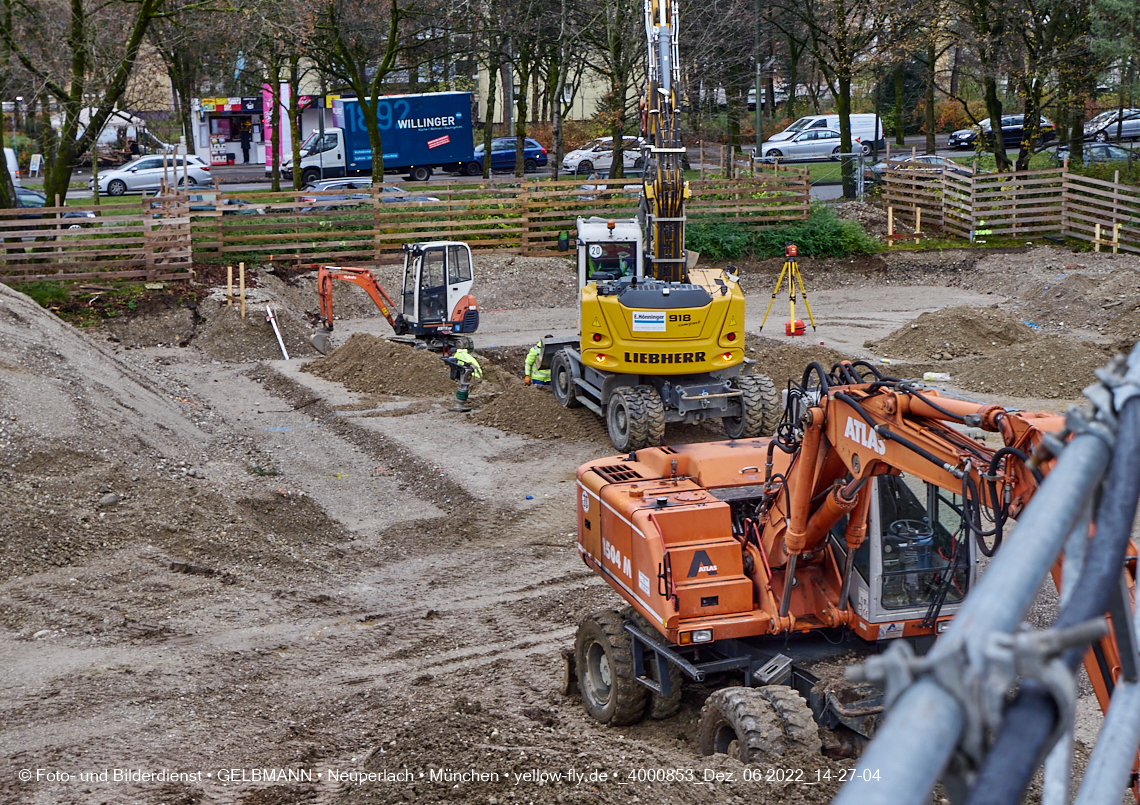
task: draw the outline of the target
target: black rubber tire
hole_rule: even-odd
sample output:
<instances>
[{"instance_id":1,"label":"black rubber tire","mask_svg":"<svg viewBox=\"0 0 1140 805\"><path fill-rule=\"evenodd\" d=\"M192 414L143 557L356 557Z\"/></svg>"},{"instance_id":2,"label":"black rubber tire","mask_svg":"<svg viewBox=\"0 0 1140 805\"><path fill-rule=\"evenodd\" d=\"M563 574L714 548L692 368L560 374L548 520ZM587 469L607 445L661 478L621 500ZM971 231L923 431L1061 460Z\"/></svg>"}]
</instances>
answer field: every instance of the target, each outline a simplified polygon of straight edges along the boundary
<instances>
[{"instance_id":1,"label":"black rubber tire","mask_svg":"<svg viewBox=\"0 0 1140 805\"><path fill-rule=\"evenodd\" d=\"M551 361L551 390L556 401L565 408L576 408L581 407L581 403L578 399L576 394L572 370L572 361L566 350L560 350Z\"/></svg>"},{"instance_id":2,"label":"black rubber tire","mask_svg":"<svg viewBox=\"0 0 1140 805\"><path fill-rule=\"evenodd\" d=\"M110 196L121 196L126 193L127 187L125 183L121 180L116 179L109 183L107 191Z\"/></svg>"},{"instance_id":3,"label":"black rubber tire","mask_svg":"<svg viewBox=\"0 0 1140 805\"><path fill-rule=\"evenodd\" d=\"M410 171L408 177L410 181L424 182L428 181L432 174L432 168L425 166L415 166Z\"/></svg>"},{"instance_id":4,"label":"black rubber tire","mask_svg":"<svg viewBox=\"0 0 1140 805\"><path fill-rule=\"evenodd\" d=\"M665 418L664 404L658 391L653 386L642 385L637 387L641 395L646 416L646 438L647 446L660 446L664 440L666 423Z\"/></svg>"},{"instance_id":5,"label":"black rubber tire","mask_svg":"<svg viewBox=\"0 0 1140 805\"><path fill-rule=\"evenodd\" d=\"M764 374L737 376L732 383L743 393L744 413L743 417L725 417L721 419L729 439L753 438L772 435L780 422L779 395L772 381Z\"/></svg>"},{"instance_id":6,"label":"black rubber tire","mask_svg":"<svg viewBox=\"0 0 1140 805\"><path fill-rule=\"evenodd\" d=\"M783 156L782 152L777 149L770 149L765 155L764 153L764 158L779 158Z\"/></svg>"},{"instance_id":7,"label":"black rubber tire","mask_svg":"<svg viewBox=\"0 0 1140 805\"><path fill-rule=\"evenodd\" d=\"M1103 143L1107 142L1108 138L1107 132L1102 130L1096 133L1094 140L1099 143Z\"/></svg>"},{"instance_id":8,"label":"black rubber tire","mask_svg":"<svg viewBox=\"0 0 1140 805\"><path fill-rule=\"evenodd\" d=\"M622 453L646 447L648 443L646 439L646 417L641 396L636 387L621 387L614 391L606 406L606 424L613 445Z\"/></svg>"},{"instance_id":9,"label":"black rubber tire","mask_svg":"<svg viewBox=\"0 0 1140 805\"><path fill-rule=\"evenodd\" d=\"M476 161L471 161L465 165L465 171L466 175L471 177L482 176L483 172L482 166Z\"/></svg>"},{"instance_id":10,"label":"black rubber tire","mask_svg":"<svg viewBox=\"0 0 1140 805\"><path fill-rule=\"evenodd\" d=\"M867 156L871 154L872 148L870 144L864 142L860 144L860 149L863 156Z\"/></svg>"},{"instance_id":11,"label":"black rubber tire","mask_svg":"<svg viewBox=\"0 0 1140 805\"><path fill-rule=\"evenodd\" d=\"M662 697L649 689L645 716L654 720L661 720L673 716L680 709L683 691L684 675L676 665L669 663L669 676L671 689L669 697ZM627 606L622 612L623 616L648 635L661 637L657 629L632 606ZM652 661L652 657L647 657L645 672L650 679L657 681L656 663Z\"/></svg>"},{"instance_id":12,"label":"black rubber tire","mask_svg":"<svg viewBox=\"0 0 1140 805\"><path fill-rule=\"evenodd\" d=\"M197 181L191 176L187 176L180 184L184 189L197 187Z\"/></svg>"},{"instance_id":13,"label":"black rubber tire","mask_svg":"<svg viewBox=\"0 0 1140 805\"><path fill-rule=\"evenodd\" d=\"M616 726L629 725L641 720L645 711L648 689L636 681L633 675L631 638L623 627L624 618L618 613L611 610L596 613L580 623L575 640L575 661L578 685L586 712L600 723Z\"/></svg>"},{"instance_id":14,"label":"black rubber tire","mask_svg":"<svg viewBox=\"0 0 1140 805\"><path fill-rule=\"evenodd\" d=\"M311 184L321 180L322 174L320 170L314 169L308 169L303 172L302 179L303 184Z\"/></svg>"},{"instance_id":15,"label":"black rubber tire","mask_svg":"<svg viewBox=\"0 0 1140 805\"><path fill-rule=\"evenodd\" d=\"M538 169L538 164L536 160L532 158L527 158L524 162L524 173L535 173Z\"/></svg>"},{"instance_id":16,"label":"black rubber tire","mask_svg":"<svg viewBox=\"0 0 1140 805\"><path fill-rule=\"evenodd\" d=\"M758 688L731 687L718 690L707 699L701 713L698 728L698 744L702 755L733 752L743 763L765 764L791 753L819 754L821 747L818 729L806 703L798 693L785 686L767 686Z\"/></svg>"},{"instance_id":17,"label":"black rubber tire","mask_svg":"<svg viewBox=\"0 0 1140 805\"><path fill-rule=\"evenodd\" d=\"M645 161L643 157L640 156L635 159L632 167L639 170L644 168Z\"/></svg>"},{"instance_id":18,"label":"black rubber tire","mask_svg":"<svg viewBox=\"0 0 1140 805\"><path fill-rule=\"evenodd\" d=\"M588 160L580 161L575 171L576 174L580 173L589 175L593 170L593 163Z\"/></svg>"},{"instance_id":19,"label":"black rubber tire","mask_svg":"<svg viewBox=\"0 0 1140 805\"><path fill-rule=\"evenodd\" d=\"M832 151L831 158L836 161L839 161L842 150L840 146L836 146Z\"/></svg>"}]
</instances>

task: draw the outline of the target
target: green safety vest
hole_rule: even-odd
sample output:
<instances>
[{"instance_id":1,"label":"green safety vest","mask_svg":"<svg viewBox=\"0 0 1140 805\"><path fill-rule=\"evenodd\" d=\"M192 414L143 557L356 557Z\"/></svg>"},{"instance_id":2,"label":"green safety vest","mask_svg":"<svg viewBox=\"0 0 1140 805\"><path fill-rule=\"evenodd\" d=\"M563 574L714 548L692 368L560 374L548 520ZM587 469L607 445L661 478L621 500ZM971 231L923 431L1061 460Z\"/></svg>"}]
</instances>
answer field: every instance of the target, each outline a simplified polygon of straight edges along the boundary
<instances>
[{"instance_id":1,"label":"green safety vest","mask_svg":"<svg viewBox=\"0 0 1140 805\"><path fill-rule=\"evenodd\" d=\"M528 352L525 363L525 376L537 381L546 382L550 382L550 369L538 369L537 367L541 360L542 350L542 342L540 341Z\"/></svg>"},{"instance_id":2,"label":"green safety vest","mask_svg":"<svg viewBox=\"0 0 1140 805\"><path fill-rule=\"evenodd\" d=\"M461 364L465 365L469 365L473 367L473 377L482 379L483 375L480 365L475 357L469 353L467 349L457 349L454 354L454 358Z\"/></svg>"}]
</instances>

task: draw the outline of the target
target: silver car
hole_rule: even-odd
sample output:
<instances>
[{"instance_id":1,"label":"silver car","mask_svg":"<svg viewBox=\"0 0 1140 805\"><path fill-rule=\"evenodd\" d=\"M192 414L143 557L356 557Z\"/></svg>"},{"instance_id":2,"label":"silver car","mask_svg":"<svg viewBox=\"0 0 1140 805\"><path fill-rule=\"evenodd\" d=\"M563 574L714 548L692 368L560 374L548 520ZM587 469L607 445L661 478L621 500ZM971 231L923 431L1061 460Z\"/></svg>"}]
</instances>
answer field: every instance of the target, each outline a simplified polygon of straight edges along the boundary
<instances>
[{"instance_id":1,"label":"silver car","mask_svg":"<svg viewBox=\"0 0 1140 805\"><path fill-rule=\"evenodd\" d=\"M1084 137L1102 143L1112 139L1133 139L1140 138L1140 109L1127 108L1122 110L1111 110L1100 113L1085 124L1084 129Z\"/></svg>"},{"instance_id":2,"label":"silver car","mask_svg":"<svg viewBox=\"0 0 1140 805\"><path fill-rule=\"evenodd\" d=\"M768 161L780 159L785 161L807 159L836 158L842 151L839 132L832 129L812 129L802 132L788 139L762 144L761 160Z\"/></svg>"},{"instance_id":3,"label":"silver car","mask_svg":"<svg viewBox=\"0 0 1140 805\"><path fill-rule=\"evenodd\" d=\"M164 179L171 185L183 186L185 172L185 184L190 187L212 184L209 167L199 156L167 156L165 170L163 155L151 155L137 158L116 169L99 172L99 192L114 196L121 196L127 193L155 192L159 190ZM93 186L90 179L89 187Z\"/></svg>"}]
</instances>

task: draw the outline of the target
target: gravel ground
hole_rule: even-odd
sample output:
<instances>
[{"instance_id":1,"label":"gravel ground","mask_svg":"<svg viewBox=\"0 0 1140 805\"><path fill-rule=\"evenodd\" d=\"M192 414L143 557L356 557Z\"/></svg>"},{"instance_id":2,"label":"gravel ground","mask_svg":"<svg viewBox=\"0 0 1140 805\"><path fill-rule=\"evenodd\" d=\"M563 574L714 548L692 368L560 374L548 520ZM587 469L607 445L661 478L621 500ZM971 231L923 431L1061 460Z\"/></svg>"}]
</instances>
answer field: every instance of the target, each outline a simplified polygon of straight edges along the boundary
<instances>
[{"instance_id":1,"label":"gravel ground","mask_svg":"<svg viewBox=\"0 0 1140 805\"><path fill-rule=\"evenodd\" d=\"M273 333L251 323L212 343L208 324L161 321L162 311L119 329L80 332L0 285L0 650L3 654L0 803L133 803L580 802L735 803L762 797L788 803L824 803L837 791L837 782L812 787L748 782L736 760L698 757L693 739L703 691L689 688L677 718L605 729L588 719L577 700L560 694L560 658L584 614L618 605L615 595L579 562L575 545L574 471L582 462L614 451L596 419L570 431L553 422L548 391L518 386L518 350L488 351L484 365L494 370L473 414L454 413L449 388L417 397L385 388L382 373L355 389L301 368L310 360L277 361ZM818 268L819 285L864 291L860 299L913 306L909 318L935 307L949 284L993 294L998 308L1024 320L1033 301L1016 293L1077 259L1098 282L1121 282L1134 263L1037 249L1018 254L898 254ZM567 262L495 258L481 265L480 306L508 308L527 327L573 302L573 274ZM263 273L257 289L289 319L292 341L302 355L312 278ZM806 358L828 360L851 353L749 334L748 347L778 383L801 372ZM1029 319L1046 332L1003 348L1027 346L1028 377L1052 360L1044 336L1081 344L1068 329ZM571 769L620 777L543 785L513 775ZM692 769L700 784L630 780L631 770ZM432 781L431 769L498 773L499 782ZM312 782L283 782L248 770L288 768L322 773ZM1077 736L1091 741L1099 719L1088 695L1082 699ZM373 314L368 299L337 288L338 312ZM669 430L675 442L721 438L718 427ZM98 777L117 768L161 775L125 782ZM328 770L383 775L364 782L328 778ZM21 769L75 775L71 778L19 780ZM1056 594L1045 590L1033 617L1046 620ZM204 317L234 315L215 301L198 305ZM1014 402L997 382L1003 370L984 399ZM915 351L912 367L944 363ZM821 773L841 767L817 757Z\"/></svg>"}]
</instances>

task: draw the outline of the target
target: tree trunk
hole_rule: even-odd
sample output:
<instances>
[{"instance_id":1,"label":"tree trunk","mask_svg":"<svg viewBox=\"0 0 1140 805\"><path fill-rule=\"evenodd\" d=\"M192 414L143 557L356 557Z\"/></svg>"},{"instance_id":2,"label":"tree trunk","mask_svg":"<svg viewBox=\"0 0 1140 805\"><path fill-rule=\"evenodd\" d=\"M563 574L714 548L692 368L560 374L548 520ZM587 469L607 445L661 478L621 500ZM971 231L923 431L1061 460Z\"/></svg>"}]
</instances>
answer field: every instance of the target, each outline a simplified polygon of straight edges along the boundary
<instances>
[{"instance_id":1,"label":"tree trunk","mask_svg":"<svg viewBox=\"0 0 1140 805\"><path fill-rule=\"evenodd\" d=\"M903 64L898 64L893 71L894 109L894 116L895 142L897 146L905 146L905 100Z\"/></svg>"},{"instance_id":2,"label":"tree trunk","mask_svg":"<svg viewBox=\"0 0 1140 805\"><path fill-rule=\"evenodd\" d=\"M280 66L275 59L269 62L269 80L271 88L271 102L270 123L272 127L271 146L272 150L271 187L272 192L280 192L281 139L280 134L281 123L280 118Z\"/></svg>"},{"instance_id":3,"label":"tree trunk","mask_svg":"<svg viewBox=\"0 0 1140 805\"><path fill-rule=\"evenodd\" d=\"M7 209L13 208L17 206L13 178L8 169L6 158L4 164L4 169L0 171L0 208ZM2 154L5 143L4 136L3 115L0 113L0 154ZM48 203L49 207L52 203L49 199Z\"/></svg>"},{"instance_id":4,"label":"tree trunk","mask_svg":"<svg viewBox=\"0 0 1140 805\"><path fill-rule=\"evenodd\" d=\"M959 96L959 78L960 74L959 63L959 46L955 45L953 49L949 94L953 97Z\"/></svg>"},{"instance_id":5,"label":"tree trunk","mask_svg":"<svg viewBox=\"0 0 1140 805\"><path fill-rule=\"evenodd\" d=\"M516 141L515 154L515 165L514 176L523 177L525 173L525 154L528 118L529 111L528 94L532 71L531 48L530 44L525 44L520 48L517 74L519 82L520 90L516 99L516 117L514 131Z\"/></svg>"},{"instance_id":6,"label":"tree trunk","mask_svg":"<svg viewBox=\"0 0 1140 805\"><path fill-rule=\"evenodd\" d=\"M840 126L840 150L845 154L852 152L851 107L851 78L845 71L841 71L837 77L839 91L836 103ZM856 187L853 161L848 158L842 158L841 167L843 194L845 199L854 199L856 195Z\"/></svg>"},{"instance_id":7,"label":"tree trunk","mask_svg":"<svg viewBox=\"0 0 1140 805\"><path fill-rule=\"evenodd\" d=\"M498 66L493 65L488 67L488 79L487 110L484 121L483 132L484 157L483 162L483 179L489 179L491 175L491 160L495 106L497 100ZM498 49L492 44L492 53Z\"/></svg>"},{"instance_id":8,"label":"tree trunk","mask_svg":"<svg viewBox=\"0 0 1140 805\"><path fill-rule=\"evenodd\" d=\"M936 45L932 38L927 44L925 121L926 147L926 154L934 154L936 150L935 129L936 124L935 107L935 82L936 58Z\"/></svg>"},{"instance_id":9,"label":"tree trunk","mask_svg":"<svg viewBox=\"0 0 1140 805\"><path fill-rule=\"evenodd\" d=\"M290 57L290 76L291 86L289 110L292 152L292 182L294 191L302 189L301 152L302 109L300 109L298 88L300 83L299 54L293 53Z\"/></svg>"},{"instance_id":10,"label":"tree trunk","mask_svg":"<svg viewBox=\"0 0 1140 805\"><path fill-rule=\"evenodd\" d=\"M991 122L987 145L994 155L997 171L1002 172L1007 172L1012 168L1005 149L1001 129L1001 120L1003 112L1002 104L997 92L997 78L991 75L986 75L983 80L986 109ZM984 131L979 136L979 140L988 137Z\"/></svg>"}]
</instances>

